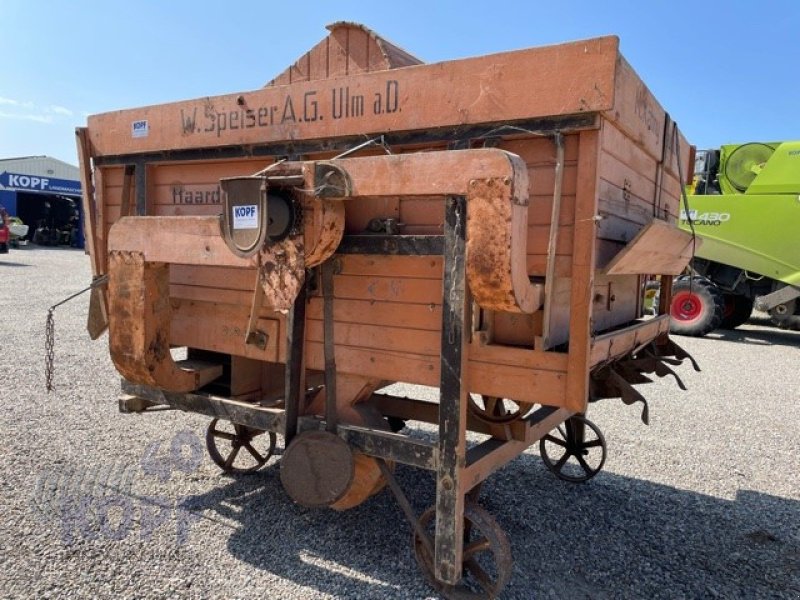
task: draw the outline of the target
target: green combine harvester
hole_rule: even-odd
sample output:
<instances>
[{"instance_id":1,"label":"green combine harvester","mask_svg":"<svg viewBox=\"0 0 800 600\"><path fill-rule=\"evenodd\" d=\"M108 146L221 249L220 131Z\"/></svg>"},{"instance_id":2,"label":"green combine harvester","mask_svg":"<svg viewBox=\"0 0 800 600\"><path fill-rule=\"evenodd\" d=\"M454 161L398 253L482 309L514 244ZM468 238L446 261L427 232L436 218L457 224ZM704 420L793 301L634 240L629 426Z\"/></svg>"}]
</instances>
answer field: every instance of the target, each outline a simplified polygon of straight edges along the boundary
<instances>
[{"instance_id":1,"label":"green combine harvester","mask_svg":"<svg viewBox=\"0 0 800 600\"><path fill-rule=\"evenodd\" d=\"M733 329L747 321L754 309L769 313L776 326L800 330L800 141L722 146L719 150L698 151L696 159L694 181L687 191L689 210L681 213L680 226L687 230L693 229L701 240L692 263L692 274L679 277L674 282L671 309L671 332L684 335L702 336L717 328Z\"/></svg>"}]
</instances>

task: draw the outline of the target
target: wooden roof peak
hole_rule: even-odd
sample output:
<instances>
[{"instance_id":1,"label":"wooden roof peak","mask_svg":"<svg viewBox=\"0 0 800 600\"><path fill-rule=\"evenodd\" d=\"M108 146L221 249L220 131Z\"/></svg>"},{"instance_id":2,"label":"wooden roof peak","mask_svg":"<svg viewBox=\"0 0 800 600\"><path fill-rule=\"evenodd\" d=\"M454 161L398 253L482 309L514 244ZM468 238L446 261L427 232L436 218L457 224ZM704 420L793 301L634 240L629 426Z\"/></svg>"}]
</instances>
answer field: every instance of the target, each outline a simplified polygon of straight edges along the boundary
<instances>
[{"instance_id":1,"label":"wooden roof peak","mask_svg":"<svg viewBox=\"0 0 800 600\"><path fill-rule=\"evenodd\" d=\"M390 42L362 24L344 21L338 21L327 26L330 34L302 56L292 65L268 83L265 87L272 86L286 85L300 81L312 81L326 79L338 76L386 70L414 65L423 64L421 60L398 46Z\"/></svg>"}]
</instances>

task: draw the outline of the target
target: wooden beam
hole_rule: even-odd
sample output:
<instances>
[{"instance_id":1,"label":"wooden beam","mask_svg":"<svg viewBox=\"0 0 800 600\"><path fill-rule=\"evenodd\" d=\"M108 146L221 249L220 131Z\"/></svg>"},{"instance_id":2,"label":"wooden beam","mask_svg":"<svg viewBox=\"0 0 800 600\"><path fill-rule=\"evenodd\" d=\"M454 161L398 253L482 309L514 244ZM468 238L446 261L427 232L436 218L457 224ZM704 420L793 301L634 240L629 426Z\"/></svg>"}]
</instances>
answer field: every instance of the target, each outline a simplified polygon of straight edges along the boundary
<instances>
[{"instance_id":1,"label":"wooden beam","mask_svg":"<svg viewBox=\"0 0 800 600\"><path fill-rule=\"evenodd\" d=\"M588 400L589 378L590 331L596 255L597 199L599 136L597 131L580 132L579 147L578 176L576 196L569 330L569 358L566 387L566 406L574 412L581 413L585 411Z\"/></svg>"}]
</instances>

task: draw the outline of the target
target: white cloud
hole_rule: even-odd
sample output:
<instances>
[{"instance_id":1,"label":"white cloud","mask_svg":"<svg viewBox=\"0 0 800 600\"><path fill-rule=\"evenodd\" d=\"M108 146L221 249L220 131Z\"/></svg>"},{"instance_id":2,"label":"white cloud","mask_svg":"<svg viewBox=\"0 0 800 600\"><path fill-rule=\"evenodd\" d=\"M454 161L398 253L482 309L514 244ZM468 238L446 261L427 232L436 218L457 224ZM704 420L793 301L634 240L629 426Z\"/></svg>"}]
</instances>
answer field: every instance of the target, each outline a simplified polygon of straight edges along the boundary
<instances>
[{"instance_id":1,"label":"white cloud","mask_svg":"<svg viewBox=\"0 0 800 600\"><path fill-rule=\"evenodd\" d=\"M53 118L51 115L31 114L8 113L0 110L0 118L16 120L24 120L48 124L53 122Z\"/></svg>"},{"instance_id":2,"label":"white cloud","mask_svg":"<svg viewBox=\"0 0 800 600\"><path fill-rule=\"evenodd\" d=\"M22 120L47 124L52 123L57 119L73 117L75 113L70 109L60 105L52 104L45 107L39 106L32 102L28 101L21 101L10 98L0 96L0 106L4 106L12 112L0 111L0 119Z\"/></svg>"},{"instance_id":3,"label":"white cloud","mask_svg":"<svg viewBox=\"0 0 800 600\"><path fill-rule=\"evenodd\" d=\"M0 97L0 105L9 105L21 108L30 109L34 109L34 103L29 101L23 102L16 100L4 97Z\"/></svg>"},{"instance_id":4,"label":"white cloud","mask_svg":"<svg viewBox=\"0 0 800 600\"><path fill-rule=\"evenodd\" d=\"M72 116L74 112L69 109L62 106L56 105L52 105L49 107L49 111L56 114L66 116Z\"/></svg>"}]
</instances>

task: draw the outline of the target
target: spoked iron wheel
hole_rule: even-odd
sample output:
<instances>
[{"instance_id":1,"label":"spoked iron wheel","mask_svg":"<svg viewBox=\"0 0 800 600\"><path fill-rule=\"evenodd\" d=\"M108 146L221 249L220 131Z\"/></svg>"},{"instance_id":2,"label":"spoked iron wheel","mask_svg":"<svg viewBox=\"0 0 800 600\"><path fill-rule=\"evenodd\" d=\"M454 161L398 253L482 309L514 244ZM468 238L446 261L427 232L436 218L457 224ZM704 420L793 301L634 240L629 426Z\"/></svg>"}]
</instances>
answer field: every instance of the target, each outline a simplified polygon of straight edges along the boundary
<instances>
[{"instance_id":1,"label":"spoked iron wheel","mask_svg":"<svg viewBox=\"0 0 800 600\"><path fill-rule=\"evenodd\" d=\"M482 421L494 424L501 424L513 422L523 417L529 412L534 404L521 402L494 396L470 394L469 399L469 410L475 417Z\"/></svg>"},{"instance_id":2,"label":"spoked iron wheel","mask_svg":"<svg viewBox=\"0 0 800 600\"><path fill-rule=\"evenodd\" d=\"M211 458L225 473L236 474L251 473L262 467L269 459L273 453L276 443L276 434L272 432L266 432L215 418L211 422L207 430L206 439L207 450Z\"/></svg>"},{"instance_id":3,"label":"spoked iron wheel","mask_svg":"<svg viewBox=\"0 0 800 600\"><path fill-rule=\"evenodd\" d=\"M605 461L607 451L605 439L599 428L589 420L582 416L575 415L553 430L540 440L540 454L545 466L559 478L566 481L577 483L587 481L601 470Z\"/></svg>"},{"instance_id":4,"label":"spoked iron wheel","mask_svg":"<svg viewBox=\"0 0 800 600\"><path fill-rule=\"evenodd\" d=\"M441 582L435 578L433 551L436 507L431 507L423 513L419 519L419 525L427 534L427 540L423 540L416 529L413 535L413 545L416 560L428 583L444 597L450 600L496 599L509 580L512 572L512 561L510 544L506 535L489 513L476 504L466 502L464 510L463 578L458 584L452 585Z\"/></svg>"}]
</instances>

